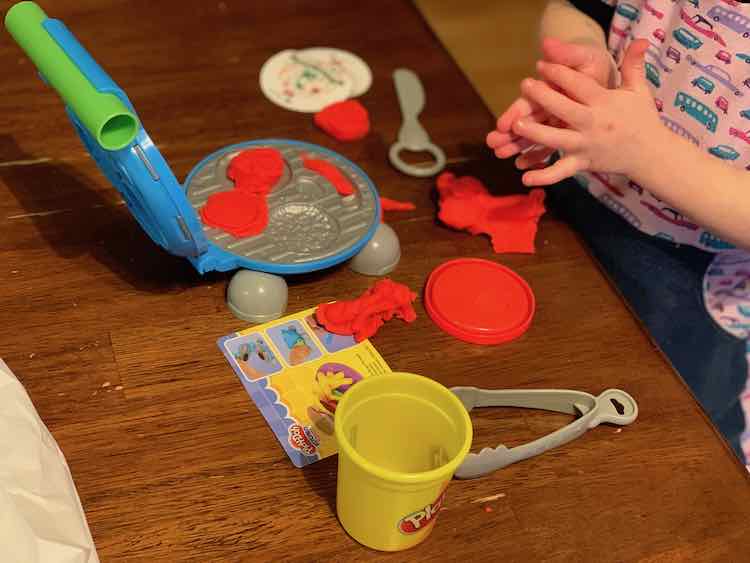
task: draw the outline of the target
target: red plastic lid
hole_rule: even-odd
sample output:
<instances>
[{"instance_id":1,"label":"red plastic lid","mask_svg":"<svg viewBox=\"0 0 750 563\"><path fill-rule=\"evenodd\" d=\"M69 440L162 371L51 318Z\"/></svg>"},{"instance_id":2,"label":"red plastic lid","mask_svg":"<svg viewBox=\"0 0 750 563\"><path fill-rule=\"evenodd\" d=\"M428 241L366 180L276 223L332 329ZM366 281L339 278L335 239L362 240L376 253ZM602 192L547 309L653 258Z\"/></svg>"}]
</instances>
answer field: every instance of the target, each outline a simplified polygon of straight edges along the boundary
<instances>
[{"instance_id":1,"label":"red plastic lid","mask_svg":"<svg viewBox=\"0 0 750 563\"><path fill-rule=\"evenodd\" d=\"M428 314L442 330L462 340L477 344L499 344L519 338L529 327L535 312L535 297L529 285L517 274L508 268L492 261L480 259L458 259L444 263L433 271L428 280L425 291L425 303Z\"/></svg>"}]
</instances>

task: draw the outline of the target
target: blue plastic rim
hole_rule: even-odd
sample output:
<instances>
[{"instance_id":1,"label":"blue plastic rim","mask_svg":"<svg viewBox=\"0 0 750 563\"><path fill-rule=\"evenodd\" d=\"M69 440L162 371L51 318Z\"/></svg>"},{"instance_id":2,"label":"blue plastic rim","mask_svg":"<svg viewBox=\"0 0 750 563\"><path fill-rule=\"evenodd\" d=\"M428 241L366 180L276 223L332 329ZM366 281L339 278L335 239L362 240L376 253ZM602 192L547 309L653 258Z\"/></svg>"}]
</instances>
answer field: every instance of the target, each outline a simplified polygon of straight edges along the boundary
<instances>
[{"instance_id":1,"label":"blue plastic rim","mask_svg":"<svg viewBox=\"0 0 750 563\"><path fill-rule=\"evenodd\" d=\"M335 161L350 167L365 182L372 193L375 204L372 225L365 235L356 243L347 249L327 258L292 264L279 264L253 260L231 253L208 241L209 249L198 257L188 257L201 274L211 270L226 271L242 268L276 274L301 274L329 268L350 259L361 251L374 235L380 223L381 206L378 192L374 184L367 174L358 166L338 153L321 146L305 142L286 139L262 139L230 145L214 152L203 159L192 169L183 186L189 185L194 175L208 162L223 154L255 146L272 146L277 145L292 146L327 156Z\"/></svg>"},{"instance_id":2,"label":"blue plastic rim","mask_svg":"<svg viewBox=\"0 0 750 563\"><path fill-rule=\"evenodd\" d=\"M123 197L131 214L154 242L174 255L197 257L208 250L208 243L203 235L201 222L187 200L181 185L139 121L139 128L135 140L122 149L112 151L103 149L84 126L70 107L66 107L67 114L87 150L102 172ZM125 93L97 63L60 20L47 19L43 26L71 60L99 92L114 94L136 115L135 109Z\"/></svg>"}]
</instances>

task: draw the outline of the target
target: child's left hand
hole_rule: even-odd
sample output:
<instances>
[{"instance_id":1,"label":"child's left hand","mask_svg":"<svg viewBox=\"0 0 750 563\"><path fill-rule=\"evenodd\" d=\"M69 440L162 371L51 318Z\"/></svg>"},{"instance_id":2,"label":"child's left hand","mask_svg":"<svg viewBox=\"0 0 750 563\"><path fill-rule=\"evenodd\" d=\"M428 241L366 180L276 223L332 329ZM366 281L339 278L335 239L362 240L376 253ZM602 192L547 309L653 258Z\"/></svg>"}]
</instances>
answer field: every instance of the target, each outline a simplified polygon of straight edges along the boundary
<instances>
[{"instance_id":1,"label":"child's left hand","mask_svg":"<svg viewBox=\"0 0 750 563\"><path fill-rule=\"evenodd\" d=\"M550 114L567 124L567 128L553 127L522 118L513 124L514 133L535 143L561 150L562 158L554 164L545 168L526 172L522 178L526 186L541 186L553 184L584 170L629 174L636 165L643 166L647 141L663 131L644 73L644 54L649 45L646 40L636 40L629 47L621 64L622 86L615 90L607 89L583 74L565 66L543 62L538 63L538 71L545 82L526 78L522 83L522 91L524 96ZM560 88L565 94L555 91L550 84Z\"/></svg>"}]
</instances>

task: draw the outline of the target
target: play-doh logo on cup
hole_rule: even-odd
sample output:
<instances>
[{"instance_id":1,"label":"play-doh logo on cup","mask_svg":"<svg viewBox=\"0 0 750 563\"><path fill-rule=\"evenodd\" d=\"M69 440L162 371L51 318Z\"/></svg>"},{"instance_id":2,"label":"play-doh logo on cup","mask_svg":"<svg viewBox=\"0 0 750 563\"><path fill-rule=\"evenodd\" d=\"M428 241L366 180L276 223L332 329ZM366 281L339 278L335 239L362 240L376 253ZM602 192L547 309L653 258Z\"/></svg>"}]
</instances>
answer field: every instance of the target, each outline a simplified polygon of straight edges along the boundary
<instances>
[{"instance_id":1,"label":"play-doh logo on cup","mask_svg":"<svg viewBox=\"0 0 750 563\"><path fill-rule=\"evenodd\" d=\"M401 519L398 525L398 530L405 534L412 534L422 530L433 522L437 516L443 504L445 493L445 489L435 502Z\"/></svg>"},{"instance_id":2,"label":"play-doh logo on cup","mask_svg":"<svg viewBox=\"0 0 750 563\"><path fill-rule=\"evenodd\" d=\"M305 454L310 456L315 455L317 449L320 444L320 440L311 427L304 427L298 424L293 424L289 429L289 435L288 439L291 446Z\"/></svg>"}]
</instances>

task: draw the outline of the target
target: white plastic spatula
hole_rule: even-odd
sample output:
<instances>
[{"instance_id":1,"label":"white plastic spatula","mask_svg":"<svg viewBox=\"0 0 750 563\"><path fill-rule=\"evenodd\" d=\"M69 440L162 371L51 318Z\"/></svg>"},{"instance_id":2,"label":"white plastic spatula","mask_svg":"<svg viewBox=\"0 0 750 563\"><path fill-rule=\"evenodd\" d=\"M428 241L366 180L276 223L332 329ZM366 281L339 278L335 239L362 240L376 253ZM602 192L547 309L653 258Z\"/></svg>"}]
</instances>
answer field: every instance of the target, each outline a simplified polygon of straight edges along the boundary
<instances>
[{"instance_id":1,"label":"white plastic spatula","mask_svg":"<svg viewBox=\"0 0 750 563\"><path fill-rule=\"evenodd\" d=\"M615 389L606 390L597 397L585 392L569 390L485 390L474 387L455 387L450 390L455 393L469 412L476 407L518 407L545 410L581 416L570 424L548 435L528 443L510 449L503 445L492 448L484 448L478 453L469 453L455 474L455 478L470 479L483 476L519 461L533 457L578 438L588 430L602 423L610 423L618 425L629 425L638 417L638 407L636 401L626 392Z\"/></svg>"},{"instance_id":2,"label":"white plastic spatula","mask_svg":"<svg viewBox=\"0 0 750 563\"><path fill-rule=\"evenodd\" d=\"M389 159L396 168L405 174L418 177L427 177L435 175L445 167L446 158L442 149L431 142L430 138L418 119L425 105L425 95L423 87L419 78L412 70L400 68L396 70L393 75L395 87L403 118L403 122L398 135L398 139L391 147L389 153ZM435 159L435 163L430 166L418 166L406 163L401 159L400 154L404 150L418 152L425 151L430 153Z\"/></svg>"}]
</instances>

